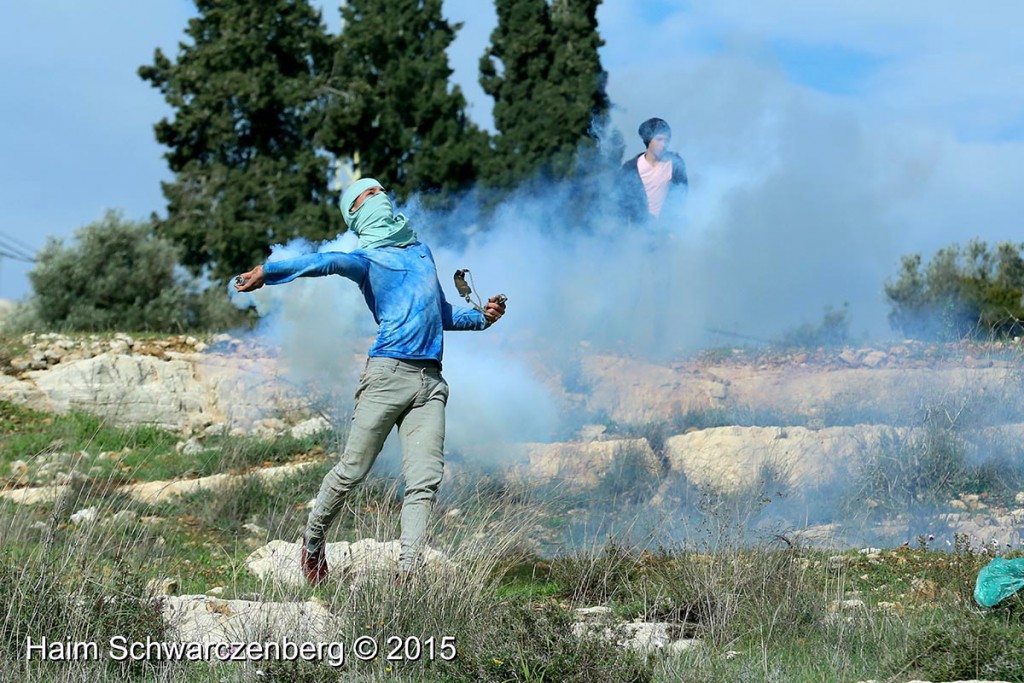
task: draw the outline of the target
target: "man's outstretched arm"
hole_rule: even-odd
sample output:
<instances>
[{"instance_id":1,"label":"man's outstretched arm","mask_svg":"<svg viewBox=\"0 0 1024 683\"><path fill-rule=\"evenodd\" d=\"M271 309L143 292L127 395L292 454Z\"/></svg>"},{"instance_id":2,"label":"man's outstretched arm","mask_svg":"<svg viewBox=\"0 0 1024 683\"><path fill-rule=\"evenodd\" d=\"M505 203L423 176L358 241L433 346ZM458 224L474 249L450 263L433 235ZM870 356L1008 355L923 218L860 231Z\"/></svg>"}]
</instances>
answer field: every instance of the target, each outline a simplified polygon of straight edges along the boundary
<instances>
[{"instance_id":1,"label":"man's outstretched arm","mask_svg":"<svg viewBox=\"0 0 1024 683\"><path fill-rule=\"evenodd\" d=\"M365 259L343 252L326 252L306 255L295 258L269 262L258 266L236 278L235 287L238 292L249 292L260 288L265 284L282 284L300 277L314 277L338 274L360 283L366 276L368 265Z\"/></svg>"},{"instance_id":2,"label":"man's outstretched arm","mask_svg":"<svg viewBox=\"0 0 1024 683\"><path fill-rule=\"evenodd\" d=\"M504 315L506 306L504 302L499 303L497 297L493 297L485 304L483 313L475 308L453 306L442 295L442 317L443 329L448 331L463 330L480 330L485 329L495 323Z\"/></svg>"}]
</instances>

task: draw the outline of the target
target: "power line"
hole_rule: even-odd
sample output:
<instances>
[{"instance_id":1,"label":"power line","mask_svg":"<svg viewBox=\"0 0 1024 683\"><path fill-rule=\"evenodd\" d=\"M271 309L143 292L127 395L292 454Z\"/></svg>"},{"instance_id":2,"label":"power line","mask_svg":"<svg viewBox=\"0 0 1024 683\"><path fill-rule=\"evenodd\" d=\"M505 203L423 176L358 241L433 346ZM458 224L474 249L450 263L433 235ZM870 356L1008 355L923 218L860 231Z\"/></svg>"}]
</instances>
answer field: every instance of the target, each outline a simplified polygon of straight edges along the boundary
<instances>
[{"instance_id":1,"label":"power line","mask_svg":"<svg viewBox=\"0 0 1024 683\"><path fill-rule=\"evenodd\" d=\"M0 238L3 238L16 245L31 252L36 251L35 248L23 241L18 238L3 232L0 232Z\"/></svg>"},{"instance_id":2,"label":"power line","mask_svg":"<svg viewBox=\"0 0 1024 683\"><path fill-rule=\"evenodd\" d=\"M35 263L36 261L34 258L17 255L0 249L0 257L4 257L24 262L31 263Z\"/></svg>"},{"instance_id":3,"label":"power line","mask_svg":"<svg viewBox=\"0 0 1024 683\"><path fill-rule=\"evenodd\" d=\"M0 232L0 246L3 250L3 255L8 257L35 263L35 256L36 250L17 239L4 233Z\"/></svg>"}]
</instances>

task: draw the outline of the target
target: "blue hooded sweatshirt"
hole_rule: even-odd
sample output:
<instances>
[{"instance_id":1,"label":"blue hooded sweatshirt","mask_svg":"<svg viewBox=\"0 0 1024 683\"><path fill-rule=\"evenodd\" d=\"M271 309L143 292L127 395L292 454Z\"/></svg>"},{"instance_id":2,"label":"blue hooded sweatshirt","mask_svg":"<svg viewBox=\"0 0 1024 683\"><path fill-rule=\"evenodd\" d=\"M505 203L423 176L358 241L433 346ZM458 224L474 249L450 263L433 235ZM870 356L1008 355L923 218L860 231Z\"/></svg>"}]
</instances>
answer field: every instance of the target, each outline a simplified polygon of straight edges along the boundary
<instances>
[{"instance_id":1,"label":"blue hooded sweatshirt","mask_svg":"<svg viewBox=\"0 0 1024 683\"><path fill-rule=\"evenodd\" d=\"M385 247L349 252L330 252L314 254L263 264L264 282L269 285L288 283L298 277L312 277L337 274L354 281L359 287L379 327L376 339L368 356L418 360L443 360L443 330L481 330L488 326L483 314L474 308L453 306L447 302L437 276L436 268L431 251L425 244L417 241L407 247Z\"/></svg>"}]
</instances>

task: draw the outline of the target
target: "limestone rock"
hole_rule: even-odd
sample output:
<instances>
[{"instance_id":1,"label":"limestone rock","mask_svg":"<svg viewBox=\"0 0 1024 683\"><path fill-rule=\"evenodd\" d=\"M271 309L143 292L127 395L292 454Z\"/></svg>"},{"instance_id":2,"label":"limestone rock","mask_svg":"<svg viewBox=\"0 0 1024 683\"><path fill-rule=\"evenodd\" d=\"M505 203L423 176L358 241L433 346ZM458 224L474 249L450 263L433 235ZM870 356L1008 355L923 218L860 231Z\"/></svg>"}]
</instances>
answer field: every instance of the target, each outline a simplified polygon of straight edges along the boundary
<instances>
[{"instance_id":1,"label":"limestone rock","mask_svg":"<svg viewBox=\"0 0 1024 683\"><path fill-rule=\"evenodd\" d=\"M51 410L51 404L45 393L36 387L33 383L0 373L0 399L38 410Z\"/></svg>"},{"instance_id":2,"label":"limestone rock","mask_svg":"<svg viewBox=\"0 0 1024 683\"><path fill-rule=\"evenodd\" d=\"M610 619L613 613L612 608L605 606L594 606L590 607L576 608L575 613L577 620L586 621L590 622L605 619Z\"/></svg>"},{"instance_id":3,"label":"limestone rock","mask_svg":"<svg viewBox=\"0 0 1024 683\"><path fill-rule=\"evenodd\" d=\"M607 426L599 424L587 424L580 427L577 434L579 440L585 442L601 440L601 439L606 438Z\"/></svg>"},{"instance_id":4,"label":"limestone rock","mask_svg":"<svg viewBox=\"0 0 1024 683\"><path fill-rule=\"evenodd\" d=\"M677 372L665 367L631 359L593 354L582 358L581 367L589 390L585 397L586 407L593 412L605 411L612 420L628 424L640 424L670 417L673 413L695 411L721 407L721 381L711 376L701 376Z\"/></svg>"},{"instance_id":5,"label":"limestone rock","mask_svg":"<svg viewBox=\"0 0 1024 683\"><path fill-rule=\"evenodd\" d=\"M294 642L326 642L341 629L341 622L320 601L295 602L261 602L245 600L223 600L207 595L186 595L160 598L159 602L168 630L167 639L188 642L264 642L285 637Z\"/></svg>"},{"instance_id":6,"label":"limestone rock","mask_svg":"<svg viewBox=\"0 0 1024 683\"><path fill-rule=\"evenodd\" d=\"M206 354L165 350L173 344L188 346L184 338L176 341L140 344L127 335L119 335L108 342L77 342L77 349L61 337L55 344L43 336L28 335L32 344L47 344L45 350L37 347L26 356L12 361L12 367L22 373L17 377L0 374L0 398L39 410L61 413L78 409L105 417L117 425L151 424L174 430L201 430L211 424L230 424L248 433L254 423L271 411L293 422L309 417L308 397L282 378L282 370L274 359L241 357L230 354Z\"/></svg>"},{"instance_id":7,"label":"limestone rock","mask_svg":"<svg viewBox=\"0 0 1024 683\"><path fill-rule=\"evenodd\" d=\"M199 438L194 437L176 444L176 451L181 454L187 456L192 456L203 452L205 448Z\"/></svg>"},{"instance_id":8,"label":"limestone rock","mask_svg":"<svg viewBox=\"0 0 1024 683\"><path fill-rule=\"evenodd\" d=\"M150 504L166 501L176 496L183 495L205 490L219 490L238 482L241 476L254 476L265 482L274 482L315 464L310 462L303 462L256 470L244 475L235 475L223 473L194 479L143 482L122 487L120 491L140 502Z\"/></svg>"},{"instance_id":9,"label":"limestone rock","mask_svg":"<svg viewBox=\"0 0 1024 683\"><path fill-rule=\"evenodd\" d=\"M301 439L310 437L322 432L331 431L334 427L326 418L319 416L302 422L292 427L289 434L294 438Z\"/></svg>"},{"instance_id":10,"label":"limestone rock","mask_svg":"<svg viewBox=\"0 0 1024 683\"><path fill-rule=\"evenodd\" d=\"M587 621L577 621L572 628L573 634L578 637L590 637L612 642L622 648L644 652L664 650L677 654L698 644L697 640L679 638L680 625L663 622L623 622L604 625Z\"/></svg>"},{"instance_id":11,"label":"limestone rock","mask_svg":"<svg viewBox=\"0 0 1024 683\"><path fill-rule=\"evenodd\" d=\"M70 487L66 486L44 486L6 490L0 491L0 498L16 503L29 505L43 503L52 503L57 500L68 491Z\"/></svg>"},{"instance_id":12,"label":"limestone rock","mask_svg":"<svg viewBox=\"0 0 1024 683\"><path fill-rule=\"evenodd\" d=\"M514 474L535 482L556 482L572 490L593 488L618 465L641 468L656 476L661 473L661 465L646 439L622 439L592 442L536 443L519 444L512 447L510 471Z\"/></svg>"},{"instance_id":13,"label":"limestone rock","mask_svg":"<svg viewBox=\"0 0 1024 683\"><path fill-rule=\"evenodd\" d=\"M159 578L149 580L146 585L146 593L153 596L160 595L173 595L177 593L179 586L178 580L171 578L166 578L160 579Z\"/></svg>"},{"instance_id":14,"label":"limestone rock","mask_svg":"<svg viewBox=\"0 0 1024 683\"><path fill-rule=\"evenodd\" d=\"M284 421L277 418L267 418L256 421L251 430L251 434L259 438L271 439L285 432L286 428Z\"/></svg>"},{"instance_id":15,"label":"limestone rock","mask_svg":"<svg viewBox=\"0 0 1024 683\"><path fill-rule=\"evenodd\" d=\"M27 475L28 471L27 463L24 460L18 459L11 462L9 466L10 477L15 480L19 480L23 478Z\"/></svg>"},{"instance_id":16,"label":"limestone rock","mask_svg":"<svg viewBox=\"0 0 1024 683\"><path fill-rule=\"evenodd\" d=\"M247 523L242 525L242 529L246 531L252 535L258 537L266 537L267 531L265 528L253 523Z\"/></svg>"},{"instance_id":17,"label":"limestone rock","mask_svg":"<svg viewBox=\"0 0 1024 683\"><path fill-rule=\"evenodd\" d=\"M211 407L203 389L194 382L192 364L182 361L162 361L146 355L119 355L107 353L72 363L63 363L48 370L27 372L25 376L47 399L50 410L61 413L78 409L106 417L116 424L153 424L168 428L178 428L194 415L210 411Z\"/></svg>"},{"instance_id":18,"label":"limestone rock","mask_svg":"<svg viewBox=\"0 0 1024 683\"><path fill-rule=\"evenodd\" d=\"M681 472L692 482L721 490L736 490L756 482L761 475L768 473L792 485L822 483L832 480L853 457L877 445L884 436L896 433L891 427L862 425L858 427L839 427L813 430L802 427L724 427L701 430L665 439L665 450L672 470Z\"/></svg>"},{"instance_id":19,"label":"limestone rock","mask_svg":"<svg viewBox=\"0 0 1024 683\"><path fill-rule=\"evenodd\" d=\"M326 557L329 570L329 580L346 580L357 584L371 574L392 573L397 570L400 551L400 541L381 542L371 539L364 539L355 543L339 542L326 544ZM275 540L249 554L245 561L247 569L259 578L290 586L306 586L306 581L300 569L301 543ZM450 565L450 561L445 554L427 547L423 552L423 562L428 572L433 566Z\"/></svg>"},{"instance_id":20,"label":"limestone rock","mask_svg":"<svg viewBox=\"0 0 1024 683\"><path fill-rule=\"evenodd\" d=\"M875 368L885 363L888 359L888 355L884 352L876 350L865 355L861 362L865 366L871 368Z\"/></svg>"},{"instance_id":21,"label":"limestone rock","mask_svg":"<svg viewBox=\"0 0 1024 683\"><path fill-rule=\"evenodd\" d=\"M94 522L98 519L99 515L98 511L96 507L90 507L77 511L70 516L70 519L73 524L80 525L90 524Z\"/></svg>"},{"instance_id":22,"label":"limestone rock","mask_svg":"<svg viewBox=\"0 0 1024 683\"><path fill-rule=\"evenodd\" d=\"M834 600L829 603L828 608L829 612L862 611L866 609L866 605L864 601L860 599L846 599L842 600Z\"/></svg>"}]
</instances>

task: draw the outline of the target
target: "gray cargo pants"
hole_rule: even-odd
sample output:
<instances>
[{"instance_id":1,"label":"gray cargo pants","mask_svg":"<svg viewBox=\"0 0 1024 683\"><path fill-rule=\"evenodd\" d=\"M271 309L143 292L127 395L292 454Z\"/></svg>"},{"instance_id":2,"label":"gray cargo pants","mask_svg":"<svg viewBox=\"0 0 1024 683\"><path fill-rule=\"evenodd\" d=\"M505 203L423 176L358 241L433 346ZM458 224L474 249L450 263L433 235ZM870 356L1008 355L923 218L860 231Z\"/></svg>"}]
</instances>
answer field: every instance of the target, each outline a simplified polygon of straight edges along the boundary
<instances>
[{"instance_id":1,"label":"gray cargo pants","mask_svg":"<svg viewBox=\"0 0 1024 683\"><path fill-rule=\"evenodd\" d=\"M443 473L444 413L449 391L436 362L370 357L355 395L355 407L345 448L338 462L325 476L308 519L306 530L306 549L314 552L324 545L328 528L341 510L346 493L365 478L393 427L397 424L402 448L402 471L405 487L401 516L401 542L400 571L412 570L422 545L431 510Z\"/></svg>"}]
</instances>

